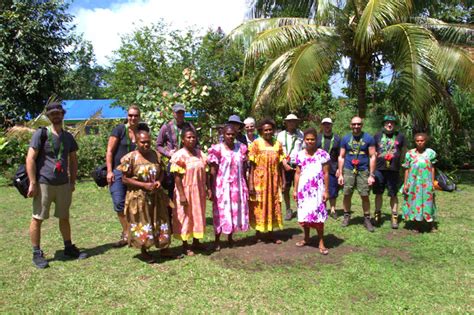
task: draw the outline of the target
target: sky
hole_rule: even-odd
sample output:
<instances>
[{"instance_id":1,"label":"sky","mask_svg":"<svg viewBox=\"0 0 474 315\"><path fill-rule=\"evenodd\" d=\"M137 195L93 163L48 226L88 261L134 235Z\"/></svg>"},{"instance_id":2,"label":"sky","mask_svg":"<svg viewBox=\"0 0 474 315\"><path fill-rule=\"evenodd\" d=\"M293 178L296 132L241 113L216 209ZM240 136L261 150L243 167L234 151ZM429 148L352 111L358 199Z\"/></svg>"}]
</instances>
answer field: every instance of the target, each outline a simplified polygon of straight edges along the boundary
<instances>
[{"instance_id":1,"label":"sky","mask_svg":"<svg viewBox=\"0 0 474 315\"><path fill-rule=\"evenodd\" d=\"M166 23L171 24L171 28L180 29L191 27L205 31L210 28L216 29L220 26L226 34L242 23L247 11L247 0L95 0L74 0L70 7L70 12L75 16L76 32L83 34L85 39L92 43L98 64L108 65L107 57L112 55L112 52L120 47L120 39L122 35L129 34L139 26L154 23L161 19Z\"/></svg>"},{"instance_id":2,"label":"sky","mask_svg":"<svg viewBox=\"0 0 474 315\"><path fill-rule=\"evenodd\" d=\"M70 12L76 17L73 22L76 26L76 32L83 35L85 39L92 43L98 64L105 66L109 65L108 58L112 55L113 51L119 49L121 36L132 33L138 26L148 25L162 19L174 29L183 29L190 27L204 31L210 28L215 29L220 26L226 34L242 23L247 13L249 0L71 0ZM330 78L330 84L333 96L343 96L341 89L344 85L343 78L339 73Z\"/></svg>"}]
</instances>

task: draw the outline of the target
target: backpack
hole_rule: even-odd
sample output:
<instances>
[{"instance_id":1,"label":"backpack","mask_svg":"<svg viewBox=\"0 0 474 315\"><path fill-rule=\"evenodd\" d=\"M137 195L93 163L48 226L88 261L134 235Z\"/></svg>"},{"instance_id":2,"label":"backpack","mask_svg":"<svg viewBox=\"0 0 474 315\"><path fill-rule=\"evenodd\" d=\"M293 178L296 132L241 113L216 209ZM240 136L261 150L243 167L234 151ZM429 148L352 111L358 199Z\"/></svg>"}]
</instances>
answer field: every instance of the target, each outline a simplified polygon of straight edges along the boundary
<instances>
[{"instance_id":1,"label":"backpack","mask_svg":"<svg viewBox=\"0 0 474 315\"><path fill-rule=\"evenodd\" d=\"M24 198L27 198L27 195L30 183L27 172L26 165L24 164L20 164L22 165L19 165L15 174L13 178L13 184ZM44 145L46 141L47 137L46 128L42 127L41 126L40 148L39 146L38 154L36 159L38 159L39 155L44 151Z\"/></svg>"},{"instance_id":2,"label":"backpack","mask_svg":"<svg viewBox=\"0 0 474 315\"><path fill-rule=\"evenodd\" d=\"M108 185L107 178L107 165L105 164L103 164L97 167L96 167L94 171L92 171L91 175L95 182L99 187L104 187Z\"/></svg>"},{"instance_id":3,"label":"backpack","mask_svg":"<svg viewBox=\"0 0 474 315\"><path fill-rule=\"evenodd\" d=\"M436 169L435 179L436 179L438 185L442 191L452 192L452 191L456 190L456 185L454 182L454 180L447 175L445 173L438 169Z\"/></svg>"}]
</instances>

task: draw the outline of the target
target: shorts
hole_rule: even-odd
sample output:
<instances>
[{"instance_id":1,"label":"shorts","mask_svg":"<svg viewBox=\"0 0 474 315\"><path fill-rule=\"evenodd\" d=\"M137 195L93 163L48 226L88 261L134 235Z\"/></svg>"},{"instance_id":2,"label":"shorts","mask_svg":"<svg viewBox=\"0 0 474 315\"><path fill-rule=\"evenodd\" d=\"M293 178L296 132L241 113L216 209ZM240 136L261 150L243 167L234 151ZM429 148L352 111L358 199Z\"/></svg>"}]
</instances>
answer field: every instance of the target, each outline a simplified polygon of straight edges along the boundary
<instances>
[{"instance_id":1,"label":"shorts","mask_svg":"<svg viewBox=\"0 0 474 315\"><path fill-rule=\"evenodd\" d=\"M294 181L295 174L295 170L286 171L285 169L285 185L284 189L287 190L291 188Z\"/></svg>"},{"instance_id":2,"label":"shorts","mask_svg":"<svg viewBox=\"0 0 474 315\"><path fill-rule=\"evenodd\" d=\"M338 197L339 186L337 178L335 175L336 174L329 174L329 199L334 199Z\"/></svg>"},{"instance_id":3,"label":"shorts","mask_svg":"<svg viewBox=\"0 0 474 315\"><path fill-rule=\"evenodd\" d=\"M72 192L71 187L69 183L61 185L52 185L41 183L37 184L38 190L36 195L33 199L33 213L32 217L39 220L45 220L49 218L49 214L52 201L55 203L55 207L54 216L61 219L65 219L69 218L69 210L72 200Z\"/></svg>"},{"instance_id":4,"label":"shorts","mask_svg":"<svg viewBox=\"0 0 474 315\"><path fill-rule=\"evenodd\" d=\"M118 170L114 169L113 171L115 179L111 186L110 185L109 189L112 199L113 204L115 212L123 212L124 210L125 201L127 189L126 185L122 183L122 172Z\"/></svg>"},{"instance_id":5,"label":"shorts","mask_svg":"<svg viewBox=\"0 0 474 315\"><path fill-rule=\"evenodd\" d=\"M343 170L344 186L344 195L352 195L355 187L358 191L360 196L369 196L369 187L368 182L369 170L362 171L358 171L355 175L352 170L345 169Z\"/></svg>"},{"instance_id":6,"label":"shorts","mask_svg":"<svg viewBox=\"0 0 474 315\"><path fill-rule=\"evenodd\" d=\"M395 171L390 171L376 170L374 176L375 174L375 181L374 185L372 189L374 194L383 194L385 190L386 186L388 191L388 196L392 197L397 195L399 187L400 179L399 172Z\"/></svg>"}]
</instances>

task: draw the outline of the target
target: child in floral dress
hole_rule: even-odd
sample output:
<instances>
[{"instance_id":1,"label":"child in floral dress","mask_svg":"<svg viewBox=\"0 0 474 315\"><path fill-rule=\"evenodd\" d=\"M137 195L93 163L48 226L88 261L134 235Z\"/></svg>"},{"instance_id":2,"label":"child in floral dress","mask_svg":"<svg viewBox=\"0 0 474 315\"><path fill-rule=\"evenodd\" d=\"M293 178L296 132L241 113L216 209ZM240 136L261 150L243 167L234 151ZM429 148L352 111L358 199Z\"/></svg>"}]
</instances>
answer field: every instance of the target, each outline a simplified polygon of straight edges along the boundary
<instances>
[{"instance_id":1,"label":"child in floral dress","mask_svg":"<svg viewBox=\"0 0 474 315\"><path fill-rule=\"evenodd\" d=\"M294 199L297 203L298 222L304 228L304 240L297 242L296 246L301 247L309 244L310 232L310 228L316 228L319 239L319 250L322 255L327 255L328 251L324 243L324 223L327 218L326 201L328 200L329 178L329 165L330 157L327 152L321 149L317 149L316 143L317 133L314 128L310 128L304 131L304 141L306 148L298 153L296 159L295 188L293 194Z\"/></svg>"}]
</instances>

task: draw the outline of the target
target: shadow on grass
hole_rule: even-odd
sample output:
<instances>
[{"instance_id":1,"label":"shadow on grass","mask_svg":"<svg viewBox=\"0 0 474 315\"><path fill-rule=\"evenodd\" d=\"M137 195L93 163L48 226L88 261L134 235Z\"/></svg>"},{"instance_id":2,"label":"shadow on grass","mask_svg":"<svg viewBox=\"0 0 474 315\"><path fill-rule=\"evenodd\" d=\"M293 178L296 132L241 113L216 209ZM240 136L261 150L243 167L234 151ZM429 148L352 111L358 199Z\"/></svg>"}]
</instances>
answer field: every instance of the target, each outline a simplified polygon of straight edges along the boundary
<instances>
[{"instance_id":1,"label":"shadow on grass","mask_svg":"<svg viewBox=\"0 0 474 315\"><path fill-rule=\"evenodd\" d=\"M436 231L438 228L438 222L434 222L430 223L425 221L405 221L404 229L407 230L417 233L430 233Z\"/></svg>"},{"instance_id":2,"label":"shadow on grass","mask_svg":"<svg viewBox=\"0 0 474 315\"><path fill-rule=\"evenodd\" d=\"M109 250L114 248L112 243L105 243L107 244L100 245L92 248L86 249L81 248L81 252L83 252L87 253L88 257L86 258L103 254ZM48 260L49 262L54 261L66 261L75 260L75 258L68 257L64 255L64 250L57 250L54 255L54 257Z\"/></svg>"}]
</instances>

